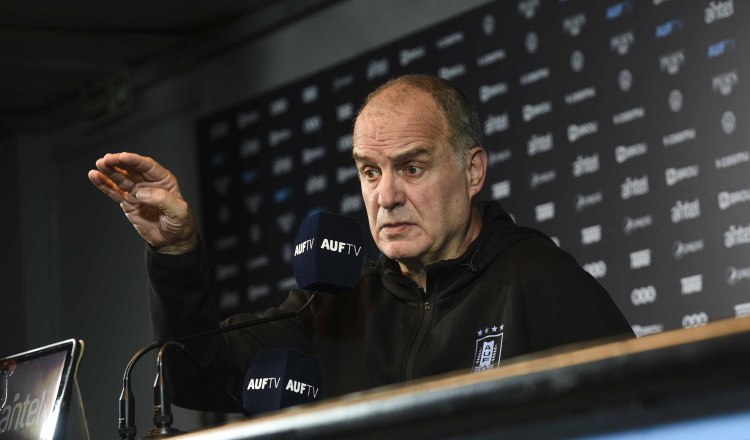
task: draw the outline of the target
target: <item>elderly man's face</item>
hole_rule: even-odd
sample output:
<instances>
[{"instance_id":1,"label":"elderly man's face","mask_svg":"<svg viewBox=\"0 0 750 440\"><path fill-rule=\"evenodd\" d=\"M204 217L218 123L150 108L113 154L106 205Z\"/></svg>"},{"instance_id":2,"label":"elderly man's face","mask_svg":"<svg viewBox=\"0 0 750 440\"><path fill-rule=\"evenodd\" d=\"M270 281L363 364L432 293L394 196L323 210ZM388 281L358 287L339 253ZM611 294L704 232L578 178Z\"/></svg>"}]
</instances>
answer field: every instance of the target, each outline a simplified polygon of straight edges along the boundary
<instances>
[{"instance_id":1,"label":"elderly man's face","mask_svg":"<svg viewBox=\"0 0 750 440\"><path fill-rule=\"evenodd\" d=\"M393 93L388 88L364 109L355 124L353 154L359 173L362 192L368 215L370 229L377 246L386 256L405 264L430 264L437 261L458 257L466 238L471 208L471 197L480 190L469 184L469 172L461 170L447 141L448 126L442 114L428 93L410 89L408 100L390 103L386 94Z\"/></svg>"}]
</instances>

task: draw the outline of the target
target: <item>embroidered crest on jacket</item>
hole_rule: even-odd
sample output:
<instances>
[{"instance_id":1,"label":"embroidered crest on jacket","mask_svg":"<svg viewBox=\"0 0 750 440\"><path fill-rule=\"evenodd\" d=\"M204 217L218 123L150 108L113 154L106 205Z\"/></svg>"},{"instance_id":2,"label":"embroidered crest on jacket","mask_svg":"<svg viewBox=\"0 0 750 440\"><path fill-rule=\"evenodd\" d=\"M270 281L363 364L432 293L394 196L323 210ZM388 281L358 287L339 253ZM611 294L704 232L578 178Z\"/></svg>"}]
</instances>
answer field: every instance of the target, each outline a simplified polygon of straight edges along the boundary
<instances>
[{"instance_id":1,"label":"embroidered crest on jacket","mask_svg":"<svg viewBox=\"0 0 750 440\"><path fill-rule=\"evenodd\" d=\"M477 331L476 348L475 350L473 372L477 372L498 367L501 359L503 336L503 325L488 327Z\"/></svg>"}]
</instances>

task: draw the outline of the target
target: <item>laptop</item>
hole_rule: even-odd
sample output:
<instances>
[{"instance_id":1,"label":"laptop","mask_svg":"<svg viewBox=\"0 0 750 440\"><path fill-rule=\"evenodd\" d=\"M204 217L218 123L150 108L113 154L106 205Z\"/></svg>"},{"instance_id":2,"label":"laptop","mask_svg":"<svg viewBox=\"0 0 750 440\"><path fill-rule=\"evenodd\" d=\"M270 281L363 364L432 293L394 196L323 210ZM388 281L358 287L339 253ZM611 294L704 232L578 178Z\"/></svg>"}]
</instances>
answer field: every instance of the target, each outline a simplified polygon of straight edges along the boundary
<instances>
[{"instance_id":1,"label":"laptop","mask_svg":"<svg viewBox=\"0 0 750 440\"><path fill-rule=\"evenodd\" d=\"M76 380L76 373L83 349L83 341L71 339L0 359L0 440L53 440L73 438L70 433L71 428L83 429L83 436L78 438L88 438L88 431L85 426L85 418Z\"/></svg>"}]
</instances>

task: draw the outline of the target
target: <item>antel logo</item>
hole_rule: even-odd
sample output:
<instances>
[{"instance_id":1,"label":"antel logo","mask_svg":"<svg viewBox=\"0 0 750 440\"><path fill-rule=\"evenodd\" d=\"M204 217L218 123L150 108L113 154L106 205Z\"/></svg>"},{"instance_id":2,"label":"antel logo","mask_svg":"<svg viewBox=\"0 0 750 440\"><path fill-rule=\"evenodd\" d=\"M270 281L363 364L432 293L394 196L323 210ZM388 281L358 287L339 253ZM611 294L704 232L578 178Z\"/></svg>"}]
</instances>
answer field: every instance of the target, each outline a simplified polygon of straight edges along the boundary
<instances>
[{"instance_id":1,"label":"antel logo","mask_svg":"<svg viewBox=\"0 0 750 440\"><path fill-rule=\"evenodd\" d=\"M700 199L696 198L691 201L677 201L675 205L671 209L671 219L672 223L678 223L697 218L701 216Z\"/></svg>"},{"instance_id":2,"label":"antel logo","mask_svg":"<svg viewBox=\"0 0 750 440\"><path fill-rule=\"evenodd\" d=\"M750 244L750 225L744 226L730 225L729 229L724 233L724 244L726 248L731 248L738 245L745 245Z\"/></svg>"},{"instance_id":3,"label":"antel logo","mask_svg":"<svg viewBox=\"0 0 750 440\"><path fill-rule=\"evenodd\" d=\"M487 118L484 123L484 136L490 136L497 133L505 131L509 128L509 117L507 112L500 115L494 115L490 114Z\"/></svg>"},{"instance_id":4,"label":"antel logo","mask_svg":"<svg viewBox=\"0 0 750 440\"><path fill-rule=\"evenodd\" d=\"M621 185L621 197L623 200L627 200L633 197L642 196L649 193L649 184L648 177L649 176L645 175L638 178L628 177Z\"/></svg>"},{"instance_id":5,"label":"antel logo","mask_svg":"<svg viewBox=\"0 0 750 440\"><path fill-rule=\"evenodd\" d=\"M704 20L706 24L711 24L716 21L728 18L734 15L734 4L733 0L727 0L725 1L712 1L704 11Z\"/></svg>"}]
</instances>

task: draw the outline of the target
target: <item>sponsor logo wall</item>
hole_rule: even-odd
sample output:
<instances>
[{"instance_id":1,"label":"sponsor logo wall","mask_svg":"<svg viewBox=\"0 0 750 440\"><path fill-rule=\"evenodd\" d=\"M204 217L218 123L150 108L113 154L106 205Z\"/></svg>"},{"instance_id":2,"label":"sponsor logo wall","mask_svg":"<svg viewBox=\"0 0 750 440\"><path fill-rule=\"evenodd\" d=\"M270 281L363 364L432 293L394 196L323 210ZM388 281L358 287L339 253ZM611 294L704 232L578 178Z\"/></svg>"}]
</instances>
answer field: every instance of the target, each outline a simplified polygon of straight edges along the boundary
<instances>
[{"instance_id":1,"label":"sponsor logo wall","mask_svg":"<svg viewBox=\"0 0 750 440\"><path fill-rule=\"evenodd\" d=\"M222 314L276 306L295 284L290 265L296 230L303 218L320 209L359 217L368 231L356 171L351 160L353 116L367 93L390 77L405 73L433 73L454 82L464 89L480 110L489 161L489 177L482 198L499 200L519 223L545 231L608 289L638 335L701 325L721 318L750 315L750 146L746 124L750 99L744 82L750 57L742 55L750 36L742 24L750 19L746 4L733 0L633 0L611 1L524 0L495 2L198 121L205 239L211 259L210 273ZM378 252L370 242L367 256L376 259Z\"/></svg>"}]
</instances>

